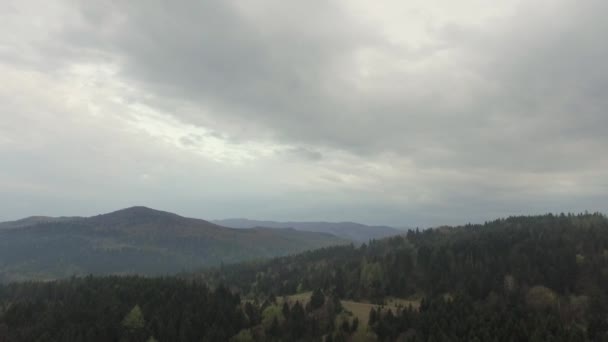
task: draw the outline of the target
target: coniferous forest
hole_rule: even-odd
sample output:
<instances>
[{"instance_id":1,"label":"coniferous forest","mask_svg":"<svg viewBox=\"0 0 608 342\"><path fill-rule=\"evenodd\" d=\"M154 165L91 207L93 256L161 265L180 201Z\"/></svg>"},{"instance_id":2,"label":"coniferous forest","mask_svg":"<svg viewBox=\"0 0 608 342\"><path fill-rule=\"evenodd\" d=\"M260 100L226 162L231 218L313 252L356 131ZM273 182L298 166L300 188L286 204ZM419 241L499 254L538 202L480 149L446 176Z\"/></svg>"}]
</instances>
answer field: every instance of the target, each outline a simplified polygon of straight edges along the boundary
<instances>
[{"instance_id":1,"label":"coniferous forest","mask_svg":"<svg viewBox=\"0 0 608 342\"><path fill-rule=\"evenodd\" d=\"M406 341L608 341L608 220L601 214L562 214L501 219L483 224L410 231L403 235L362 244L330 247L270 260L229 265L166 278L148 278L129 276L86 277L47 282L11 283L0 287L0 341Z\"/></svg>"}]
</instances>

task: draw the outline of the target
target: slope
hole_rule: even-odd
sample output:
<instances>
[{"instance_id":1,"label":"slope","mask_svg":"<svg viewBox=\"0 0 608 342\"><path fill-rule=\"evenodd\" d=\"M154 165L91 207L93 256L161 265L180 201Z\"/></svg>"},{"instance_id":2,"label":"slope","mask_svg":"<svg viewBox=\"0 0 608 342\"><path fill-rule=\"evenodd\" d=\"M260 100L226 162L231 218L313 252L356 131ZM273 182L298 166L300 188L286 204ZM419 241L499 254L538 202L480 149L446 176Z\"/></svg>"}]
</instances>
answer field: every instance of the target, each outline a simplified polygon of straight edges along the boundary
<instances>
[{"instance_id":1,"label":"slope","mask_svg":"<svg viewBox=\"0 0 608 342\"><path fill-rule=\"evenodd\" d=\"M389 304L380 309L369 306L368 327L380 341L410 340L415 341L445 340L454 341L548 341L604 341L608 335L608 289L608 220L603 214L523 216L500 219L480 225L447 226L421 231L410 231L407 235L378 240L356 247L352 245L331 247L263 262L235 265L193 276L214 285L220 283L229 284L249 298L281 297L292 298L297 292L299 297L309 291L321 291L351 303ZM362 320L365 309L361 306L342 305ZM407 304L389 311L385 310L396 297L402 303L417 303L410 308Z\"/></svg>"},{"instance_id":2,"label":"slope","mask_svg":"<svg viewBox=\"0 0 608 342\"><path fill-rule=\"evenodd\" d=\"M81 217L60 217L38 216L32 216L14 221L0 222L0 230L7 229L11 229L28 227L42 223L65 222L74 220L81 219Z\"/></svg>"},{"instance_id":3,"label":"slope","mask_svg":"<svg viewBox=\"0 0 608 342\"><path fill-rule=\"evenodd\" d=\"M85 218L76 218L68 220L28 220L29 224L24 224L0 231L0 281L35 279L51 279L78 274L137 274L154 275L174 273L209 266L246 260L272 257L347 242L332 235L321 233L302 232L291 229L276 229L261 228L244 230L223 227L204 220L188 218L174 214L142 207L133 207L111 213Z\"/></svg>"}]
</instances>

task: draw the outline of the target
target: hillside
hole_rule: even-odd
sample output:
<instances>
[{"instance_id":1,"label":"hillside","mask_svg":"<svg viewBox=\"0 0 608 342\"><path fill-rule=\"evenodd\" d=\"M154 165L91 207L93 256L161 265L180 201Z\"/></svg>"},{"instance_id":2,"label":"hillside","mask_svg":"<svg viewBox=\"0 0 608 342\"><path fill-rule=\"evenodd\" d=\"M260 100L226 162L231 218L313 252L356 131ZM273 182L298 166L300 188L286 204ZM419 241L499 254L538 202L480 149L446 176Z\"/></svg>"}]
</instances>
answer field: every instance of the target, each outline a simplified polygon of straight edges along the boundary
<instances>
[{"instance_id":1,"label":"hillside","mask_svg":"<svg viewBox=\"0 0 608 342\"><path fill-rule=\"evenodd\" d=\"M220 271L209 271L201 275L214 282L217 276L223 281L240 287L243 293L255 295L256 291L286 295L319 287L338 287L341 297L352 298L381 299L387 296L406 297L423 293L427 295L463 291L473 296L486 297L491 291L503 291L506 279L512 279L518 286L529 287L541 284L563 293L582 291L595 287L593 279L603 284L608 268L608 219L600 214L583 215L550 215L501 219L483 224L454 227L445 226L431 229L410 231L406 235L379 240L357 247L350 245L330 247L256 263L235 264L225 267ZM592 273L589 267L600 268Z\"/></svg>"},{"instance_id":2,"label":"hillside","mask_svg":"<svg viewBox=\"0 0 608 342\"><path fill-rule=\"evenodd\" d=\"M389 238L360 246L337 246L257 263L235 265L197 275L209 284L227 283L253 299L271 293L279 297L319 289L343 299L364 303L384 303L390 298L421 302L418 309L370 313L370 328L381 340L392 341L401 336L416 336L415 341L438 340L468 341L473 340L535 340L604 341L608 336L608 287L608 219L600 214L562 215L502 218L485 224L411 231L405 236Z\"/></svg>"},{"instance_id":3,"label":"hillside","mask_svg":"<svg viewBox=\"0 0 608 342\"><path fill-rule=\"evenodd\" d=\"M608 335L608 219L600 214L550 215L501 219L483 224L410 231L406 236L392 237L356 247L351 245L329 247L264 261L243 263L176 277L149 279L129 277L91 277L53 282L31 282L0 286L0 342L3 335L10 341L48 340L77 341L133 340L192 341L475 341L607 341ZM101 216L96 219L109 223L113 217ZM163 216L167 220L184 218ZM131 218L131 212L120 213Z\"/></svg>"},{"instance_id":4,"label":"hillside","mask_svg":"<svg viewBox=\"0 0 608 342\"><path fill-rule=\"evenodd\" d=\"M27 227L35 225L42 223L50 223L65 222L79 219L83 219L80 217L59 217L37 216L29 217L14 221L0 222L0 230L6 229L10 229Z\"/></svg>"},{"instance_id":5,"label":"hillside","mask_svg":"<svg viewBox=\"0 0 608 342\"><path fill-rule=\"evenodd\" d=\"M292 228L301 231L328 233L354 242L362 243L370 240L383 238L396 235L405 234L407 231L385 226L370 226L353 222L290 222L263 221L244 219L225 219L221 220L214 220L213 222L223 226L235 228L253 228L257 227L278 228Z\"/></svg>"},{"instance_id":6,"label":"hillside","mask_svg":"<svg viewBox=\"0 0 608 342\"><path fill-rule=\"evenodd\" d=\"M141 274L152 275L169 274L209 266L246 260L272 257L330 245L345 243L345 241L328 234L296 231L292 229L276 229L260 228L243 230L224 227L202 220L183 217L175 214L142 207L135 207L86 218L60 218L28 219L5 224L6 228L0 231L0 281L7 281L31 279L51 279L78 274Z\"/></svg>"}]
</instances>

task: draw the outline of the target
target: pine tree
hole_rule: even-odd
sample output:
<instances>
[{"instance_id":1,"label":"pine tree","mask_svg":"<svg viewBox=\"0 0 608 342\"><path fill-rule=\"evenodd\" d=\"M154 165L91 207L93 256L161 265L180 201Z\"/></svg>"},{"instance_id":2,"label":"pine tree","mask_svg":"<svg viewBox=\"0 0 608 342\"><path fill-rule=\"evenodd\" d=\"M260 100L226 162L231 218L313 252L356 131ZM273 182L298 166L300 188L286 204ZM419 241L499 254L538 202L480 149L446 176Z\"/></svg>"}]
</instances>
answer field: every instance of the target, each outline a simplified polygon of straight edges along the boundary
<instances>
[{"instance_id":1,"label":"pine tree","mask_svg":"<svg viewBox=\"0 0 608 342\"><path fill-rule=\"evenodd\" d=\"M317 288L313 292L310 301L311 308L314 310L320 308L325 302L325 297L321 291L321 290Z\"/></svg>"}]
</instances>

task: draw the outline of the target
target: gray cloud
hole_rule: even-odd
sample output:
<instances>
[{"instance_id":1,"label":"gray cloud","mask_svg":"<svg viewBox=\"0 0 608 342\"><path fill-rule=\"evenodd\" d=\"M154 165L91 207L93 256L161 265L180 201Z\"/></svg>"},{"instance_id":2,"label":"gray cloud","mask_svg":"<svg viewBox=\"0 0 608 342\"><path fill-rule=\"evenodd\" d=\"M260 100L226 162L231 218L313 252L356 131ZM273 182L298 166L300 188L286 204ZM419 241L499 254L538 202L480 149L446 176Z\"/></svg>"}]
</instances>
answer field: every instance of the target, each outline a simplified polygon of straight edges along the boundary
<instances>
[{"instance_id":1,"label":"gray cloud","mask_svg":"<svg viewBox=\"0 0 608 342\"><path fill-rule=\"evenodd\" d=\"M12 165L4 170L6 179L14 179L37 160L57 159L70 166L70 145L96 137L92 143L98 150L81 157L87 167L48 168L48 173L57 172L56 180L45 174L30 174L24 183L56 187L85 183L89 189L102 177L85 176L124 161L118 152L127 146L133 160L112 173L107 185L119 185L132 201L142 197L139 188L128 184L135 179L158 182L157 192L182 198L176 208L194 208L194 197L178 193L170 186L173 175L186 190L206 186L194 175L203 174L217 189L202 197L213 217L257 215L322 218L355 219L418 224L473 220L522 212L605 209L606 166L608 87L608 45L603 43L608 27L602 16L608 5L598 0L582 3L569 0L517 4L512 10L475 21L448 17L423 27L420 38L405 27L397 35L387 35L384 24L368 20L347 2L311 1L297 4L268 0L251 3L220 1L186 1L175 4L162 1L67 1L41 8L28 4L7 4L2 18L14 30L0 35L0 61L18 82L30 75L47 81L57 96L49 98L37 90L33 103L9 101L17 92L31 91L36 85L25 83L4 86L1 131L13 141L25 125L33 135L18 143L0 145ZM99 79L82 72L70 78L64 75L79 66L112 65L111 76ZM83 123L81 111L99 111L98 124ZM176 169L185 165L174 158L198 158L187 166L192 176ZM70 109L62 99L76 96L80 107ZM21 150L38 138L43 143L30 149L31 156ZM41 29L33 29L24 23L35 16ZM278 210L266 209L278 200L286 204ZM113 202L109 193L97 199L107 205ZM218 166L204 158L237 163ZM60 137L62 127L71 127L70 136ZM147 143L157 147L161 153L149 153ZM265 175L275 182L262 182L257 175ZM57 120L57 127L40 124ZM83 101L82 90L92 91ZM403 17L405 23L419 18Z\"/></svg>"},{"instance_id":2,"label":"gray cloud","mask_svg":"<svg viewBox=\"0 0 608 342\"><path fill-rule=\"evenodd\" d=\"M122 57L122 74L160 96L180 97L221 114L214 115L186 114L181 118L193 123L220 127L246 139L255 138L258 131L269 130L276 139L326 145L359 153L395 152L433 163L445 158L468 165L478 164L501 168L513 165L511 157L521 156L520 168L534 169L551 167L545 159L554 160L569 154L572 145L597 149L596 138L606 142L601 127L606 127L605 102L601 89L605 89L607 74L600 66L607 53L600 32L607 32L606 25L598 15L606 6L602 1L592 1L581 5L563 0L546 11L549 6L525 5L513 14L489 28L448 25L435 32L436 46L421 56L408 47L391 44L377 32L352 18L342 9L323 2L297 5L268 1L256 15L229 2L195 2L172 7L162 2L142 3L115 3L94 8L85 2L80 26L68 28L65 34L76 43ZM370 79L358 75L357 58L365 49L371 49L387 58L386 73ZM413 59L430 62L433 66L403 71L394 65ZM584 165L590 159L582 157L570 165ZM472 148L482 153L475 153L472 161L466 152ZM446 150L436 156L430 155L435 150ZM252 126L243 132L243 125Z\"/></svg>"},{"instance_id":3,"label":"gray cloud","mask_svg":"<svg viewBox=\"0 0 608 342\"><path fill-rule=\"evenodd\" d=\"M303 147L297 147L295 148L291 148L285 151L286 154L290 156L294 156L297 158L301 158L312 161L318 161L322 159L323 159L323 155L320 152Z\"/></svg>"}]
</instances>

